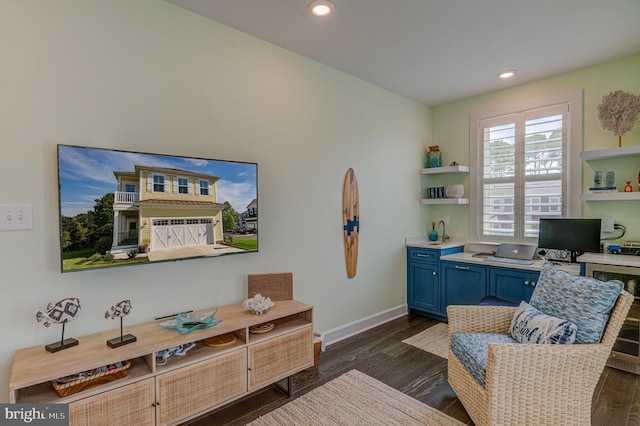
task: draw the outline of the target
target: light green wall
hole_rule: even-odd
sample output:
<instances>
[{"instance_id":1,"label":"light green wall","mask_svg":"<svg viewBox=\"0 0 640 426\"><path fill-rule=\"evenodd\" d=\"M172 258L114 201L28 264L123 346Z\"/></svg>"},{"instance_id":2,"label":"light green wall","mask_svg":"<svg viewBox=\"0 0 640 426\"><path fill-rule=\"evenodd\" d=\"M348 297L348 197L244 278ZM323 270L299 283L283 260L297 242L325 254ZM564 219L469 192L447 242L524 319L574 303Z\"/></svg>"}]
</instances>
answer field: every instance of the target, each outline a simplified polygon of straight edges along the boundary
<instances>
[{"instance_id":1,"label":"light green wall","mask_svg":"<svg viewBox=\"0 0 640 426\"><path fill-rule=\"evenodd\" d=\"M455 160L462 164L469 164L469 117L471 113L488 110L525 101L579 90L583 90L583 150L593 150L617 147L617 138L600 129L596 116L596 108L603 96L614 90L624 90L640 96L640 54L635 55L528 83L432 108L433 134L433 144L438 144L443 152L443 165ZM617 223L625 225L628 231L624 239L640 239L640 221L638 217L639 201L591 202L582 204L582 215L586 217L613 217ZM638 189L637 176L640 165L640 157L627 159L602 161L592 164L583 164L583 190L589 187L593 177L594 166L605 172L611 170L616 172L616 185L623 189L626 179L635 182L634 190ZM447 231L451 236L467 238L469 219L469 206L423 206L423 227L429 227L432 220L438 221L445 215L451 216L451 225ZM640 145L640 122L634 129L623 137L623 146ZM469 187L469 177L463 176L439 176L428 182L464 182L466 191ZM427 184L423 176L423 186Z\"/></svg>"},{"instance_id":2,"label":"light green wall","mask_svg":"<svg viewBox=\"0 0 640 426\"><path fill-rule=\"evenodd\" d=\"M186 309L203 309L244 300L248 273L293 271L295 298L313 304L317 330L325 331L406 303L403 236L418 234L420 221L418 168L421 149L431 138L429 108L313 61L170 4L159 0L55 0L15 0L0 2L0 141L4 151L0 158L0 203L26 203L33 204L34 230L0 233L0 269L2 273L0 307L0 400L6 402L11 361L16 348L50 343L60 338L60 327L45 328L34 320L37 311L65 297L78 297L83 307L79 318L66 326L66 337L74 337L118 327L113 321L104 319L104 310L123 299L130 298L134 309L124 322L134 324ZM259 163L260 252L252 254L64 274L59 273L59 255L56 147L58 143ZM342 232L342 188L346 170L353 167L359 180L362 223L358 272L354 280L346 277Z\"/></svg>"}]
</instances>

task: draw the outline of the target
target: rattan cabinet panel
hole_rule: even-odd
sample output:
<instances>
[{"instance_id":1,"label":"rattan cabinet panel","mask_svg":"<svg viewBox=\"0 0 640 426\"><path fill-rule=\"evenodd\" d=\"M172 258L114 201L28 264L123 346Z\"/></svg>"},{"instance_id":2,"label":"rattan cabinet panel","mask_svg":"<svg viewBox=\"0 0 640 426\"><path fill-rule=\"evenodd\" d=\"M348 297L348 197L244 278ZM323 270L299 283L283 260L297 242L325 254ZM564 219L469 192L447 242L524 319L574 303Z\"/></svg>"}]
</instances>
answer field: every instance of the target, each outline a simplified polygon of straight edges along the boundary
<instances>
[{"instance_id":1,"label":"rattan cabinet panel","mask_svg":"<svg viewBox=\"0 0 640 426\"><path fill-rule=\"evenodd\" d=\"M298 371L313 364L312 343L312 327L311 326L249 346L249 390L274 381Z\"/></svg>"},{"instance_id":2,"label":"rattan cabinet panel","mask_svg":"<svg viewBox=\"0 0 640 426\"><path fill-rule=\"evenodd\" d=\"M162 425L171 423L213 407L247 391L246 376L246 349L243 348L224 355L167 373L157 376L157 424Z\"/></svg>"},{"instance_id":3,"label":"rattan cabinet panel","mask_svg":"<svg viewBox=\"0 0 640 426\"><path fill-rule=\"evenodd\" d=\"M149 378L132 384L91 397L70 403L69 407L70 425L76 426L125 425L129 426L140 425L154 425L154 378Z\"/></svg>"}]
</instances>

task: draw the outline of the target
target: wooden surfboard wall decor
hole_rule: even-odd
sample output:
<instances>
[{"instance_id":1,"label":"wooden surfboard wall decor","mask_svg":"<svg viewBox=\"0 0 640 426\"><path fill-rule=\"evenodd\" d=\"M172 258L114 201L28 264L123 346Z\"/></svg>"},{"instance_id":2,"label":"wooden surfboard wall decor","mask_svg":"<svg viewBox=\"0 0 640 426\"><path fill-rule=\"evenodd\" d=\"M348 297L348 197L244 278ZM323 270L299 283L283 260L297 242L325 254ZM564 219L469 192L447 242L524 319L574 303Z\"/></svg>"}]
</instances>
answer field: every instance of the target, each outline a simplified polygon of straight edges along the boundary
<instances>
[{"instance_id":1,"label":"wooden surfboard wall decor","mask_svg":"<svg viewBox=\"0 0 640 426\"><path fill-rule=\"evenodd\" d=\"M353 278L356 274L357 268L358 252L359 232L360 228L359 221L359 196L357 178L352 168L349 168L346 174L343 189L343 228L345 256L348 277Z\"/></svg>"}]
</instances>

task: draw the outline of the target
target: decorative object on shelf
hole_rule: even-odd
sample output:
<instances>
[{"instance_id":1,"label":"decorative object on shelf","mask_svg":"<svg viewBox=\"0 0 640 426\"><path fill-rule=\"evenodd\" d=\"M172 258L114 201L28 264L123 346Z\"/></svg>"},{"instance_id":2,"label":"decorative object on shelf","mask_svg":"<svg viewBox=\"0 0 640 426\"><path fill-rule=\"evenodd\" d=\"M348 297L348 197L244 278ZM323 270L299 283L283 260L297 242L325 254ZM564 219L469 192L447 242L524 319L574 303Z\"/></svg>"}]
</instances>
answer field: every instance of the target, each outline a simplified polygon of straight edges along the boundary
<instances>
[{"instance_id":1,"label":"decorative object on shelf","mask_svg":"<svg viewBox=\"0 0 640 426\"><path fill-rule=\"evenodd\" d=\"M213 347L224 347L232 344L237 341L237 337L232 333L224 334L205 339L203 342L206 346Z\"/></svg>"},{"instance_id":2,"label":"decorative object on shelf","mask_svg":"<svg viewBox=\"0 0 640 426\"><path fill-rule=\"evenodd\" d=\"M601 128L606 131L618 137L618 147L621 147L621 140L622 136L633 128L640 115L640 97L630 93L620 90L616 90L604 96L597 108L597 116Z\"/></svg>"},{"instance_id":3,"label":"decorative object on shelf","mask_svg":"<svg viewBox=\"0 0 640 426\"><path fill-rule=\"evenodd\" d=\"M436 221L432 222L432 229L430 233L429 234L429 239L432 241L437 241L438 237L438 233L436 229L435 230L436 223L434 222Z\"/></svg>"},{"instance_id":4,"label":"decorative object on shelf","mask_svg":"<svg viewBox=\"0 0 640 426\"><path fill-rule=\"evenodd\" d=\"M458 162L454 161L451 163L450 162L450 166L453 167L458 166L459 164Z\"/></svg>"},{"instance_id":5,"label":"decorative object on shelf","mask_svg":"<svg viewBox=\"0 0 640 426\"><path fill-rule=\"evenodd\" d=\"M126 376L131 365L130 361L125 361L103 366L80 373L63 377L50 382L58 395L62 397L71 395L81 391L107 383Z\"/></svg>"},{"instance_id":6,"label":"decorative object on shelf","mask_svg":"<svg viewBox=\"0 0 640 426\"><path fill-rule=\"evenodd\" d=\"M631 181L627 181L624 190L624 192L633 192L633 187L632 189Z\"/></svg>"},{"instance_id":7,"label":"decorative object on shelf","mask_svg":"<svg viewBox=\"0 0 640 426\"><path fill-rule=\"evenodd\" d=\"M270 297L265 297L260 294L256 294L253 298L246 299L243 303L244 309L258 315L263 315L261 314L266 313L269 308L275 306L275 304Z\"/></svg>"},{"instance_id":8,"label":"decorative object on shelf","mask_svg":"<svg viewBox=\"0 0 640 426\"><path fill-rule=\"evenodd\" d=\"M57 324L62 324L62 332L60 342L56 342L45 346L46 351L53 353L79 344L78 340L72 338L64 339L65 324L77 318L81 308L80 303L78 298L67 298L60 301L55 304L49 303L44 313L39 310L36 315L37 322L43 322L44 327L49 327L52 323Z\"/></svg>"},{"instance_id":9,"label":"decorative object on shelf","mask_svg":"<svg viewBox=\"0 0 640 426\"><path fill-rule=\"evenodd\" d=\"M614 193L618 192L616 187L597 186L595 187L591 187L589 188L589 192L593 194Z\"/></svg>"},{"instance_id":10,"label":"decorative object on shelf","mask_svg":"<svg viewBox=\"0 0 640 426\"><path fill-rule=\"evenodd\" d=\"M275 325L275 324L271 322L255 325L249 327L249 332L253 334L261 334L266 333L274 329Z\"/></svg>"},{"instance_id":11,"label":"decorative object on shelf","mask_svg":"<svg viewBox=\"0 0 640 426\"><path fill-rule=\"evenodd\" d=\"M427 161L426 168L433 168L442 166L442 154L440 150L438 145L433 146L429 146L429 150L426 155Z\"/></svg>"},{"instance_id":12,"label":"decorative object on shelf","mask_svg":"<svg viewBox=\"0 0 640 426\"><path fill-rule=\"evenodd\" d=\"M343 187L343 203L342 207L343 219L343 234L347 272L348 278L352 278L356 275L357 269L358 252L359 232L360 228L359 219L359 194L357 178L352 168L349 168L346 174Z\"/></svg>"},{"instance_id":13,"label":"decorative object on shelf","mask_svg":"<svg viewBox=\"0 0 640 426\"><path fill-rule=\"evenodd\" d=\"M196 346L196 343L192 342L184 345L179 345L159 351L155 355L157 360L156 363L158 365L163 365L167 363L169 359L175 356L183 356L191 349Z\"/></svg>"},{"instance_id":14,"label":"decorative object on shelf","mask_svg":"<svg viewBox=\"0 0 640 426\"><path fill-rule=\"evenodd\" d=\"M464 194L464 186L461 184L453 184L451 185L447 185L446 190L446 196L449 198L462 198Z\"/></svg>"},{"instance_id":15,"label":"decorative object on shelf","mask_svg":"<svg viewBox=\"0 0 640 426\"><path fill-rule=\"evenodd\" d=\"M594 187L600 187L602 184L602 171L596 171L594 174Z\"/></svg>"},{"instance_id":16,"label":"decorative object on shelf","mask_svg":"<svg viewBox=\"0 0 640 426\"><path fill-rule=\"evenodd\" d=\"M614 187L615 185L615 172L611 171L610 171L606 173L606 186L609 187Z\"/></svg>"},{"instance_id":17,"label":"decorative object on shelf","mask_svg":"<svg viewBox=\"0 0 640 426\"><path fill-rule=\"evenodd\" d=\"M107 345L112 348L114 348L135 342L137 340L136 336L130 334L124 335L123 330L123 318L129 314L132 308L130 300L123 300L115 305L105 312L105 319L109 318L113 319L120 318L120 337L114 338L107 341Z\"/></svg>"},{"instance_id":18,"label":"decorative object on shelf","mask_svg":"<svg viewBox=\"0 0 640 426\"><path fill-rule=\"evenodd\" d=\"M181 334L186 334L194 330L204 328L209 328L217 325L221 321L214 318L215 314L217 313L217 309L209 313L181 313L176 316L175 319L166 321L158 324L158 326L167 329L176 330Z\"/></svg>"},{"instance_id":19,"label":"decorative object on shelf","mask_svg":"<svg viewBox=\"0 0 640 426\"><path fill-rule=\"evenodd\" d=\"M443 186L438 186L436 192L436 198L445 198L445 187Z\"/></svg>"}]
</instances>

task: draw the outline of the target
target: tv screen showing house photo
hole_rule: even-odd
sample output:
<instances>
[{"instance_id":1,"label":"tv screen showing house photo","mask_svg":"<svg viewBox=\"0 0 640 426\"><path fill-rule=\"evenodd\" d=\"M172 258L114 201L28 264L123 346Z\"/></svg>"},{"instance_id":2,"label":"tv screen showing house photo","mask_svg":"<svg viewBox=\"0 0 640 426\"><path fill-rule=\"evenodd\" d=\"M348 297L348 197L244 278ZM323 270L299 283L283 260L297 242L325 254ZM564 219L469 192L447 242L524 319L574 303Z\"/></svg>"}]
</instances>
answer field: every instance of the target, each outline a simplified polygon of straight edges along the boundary
<instances>
[{"instance_id":1,"label":"tv screen showing house photo","mask_svg":"<svg viewBox=\"0 0 640 426\"><path fill-rule=\"evenodd\" d=\"M64 145L58 145L58 164L61 260L62 272L205 257L256 252L258 247L257 163L252 163L144 153Z\"/></svg>"}]
</instances>

